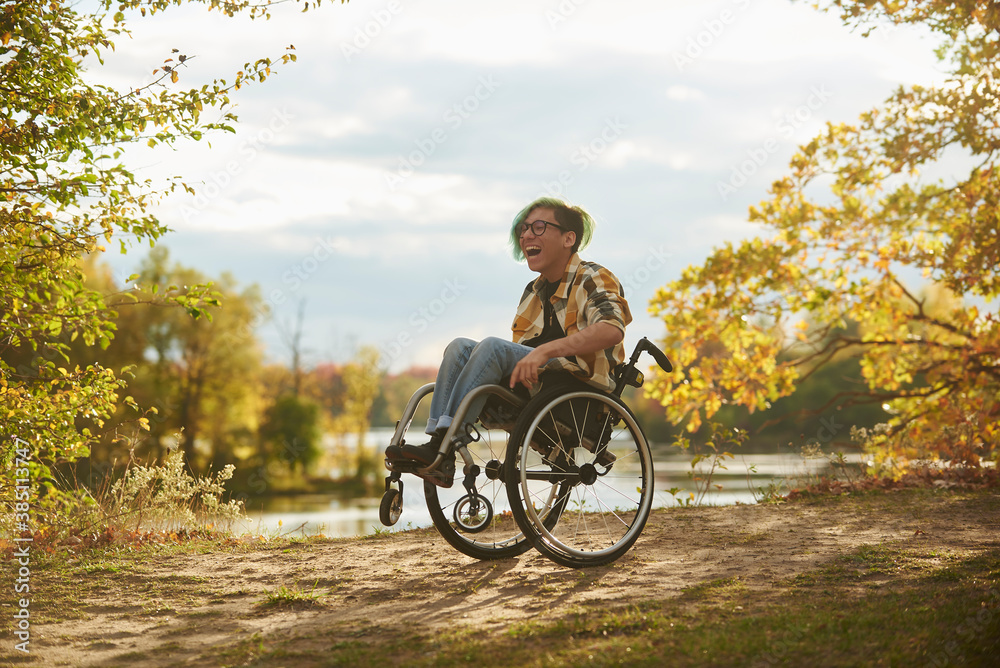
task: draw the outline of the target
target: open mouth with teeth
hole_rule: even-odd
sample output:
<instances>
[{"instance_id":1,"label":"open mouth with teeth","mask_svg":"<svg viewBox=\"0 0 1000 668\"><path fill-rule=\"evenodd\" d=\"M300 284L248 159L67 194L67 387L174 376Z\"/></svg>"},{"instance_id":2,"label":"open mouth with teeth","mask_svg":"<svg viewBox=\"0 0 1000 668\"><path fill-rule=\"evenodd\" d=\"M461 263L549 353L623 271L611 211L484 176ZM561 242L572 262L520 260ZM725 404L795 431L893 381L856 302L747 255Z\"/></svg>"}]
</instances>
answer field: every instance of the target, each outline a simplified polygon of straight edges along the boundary
<instances>
[{"instance_id":1,"label":"open mouth with teeth","mask_svg":"<svg viewBox=\"0 0 1000 668\"><path fill-rule=\"evenodd\" d=\"M527 257L533 257L537 255L541 252L541 248L538 246L531 245L524 248L524 255Z\"/></svg>"}]
</instances>

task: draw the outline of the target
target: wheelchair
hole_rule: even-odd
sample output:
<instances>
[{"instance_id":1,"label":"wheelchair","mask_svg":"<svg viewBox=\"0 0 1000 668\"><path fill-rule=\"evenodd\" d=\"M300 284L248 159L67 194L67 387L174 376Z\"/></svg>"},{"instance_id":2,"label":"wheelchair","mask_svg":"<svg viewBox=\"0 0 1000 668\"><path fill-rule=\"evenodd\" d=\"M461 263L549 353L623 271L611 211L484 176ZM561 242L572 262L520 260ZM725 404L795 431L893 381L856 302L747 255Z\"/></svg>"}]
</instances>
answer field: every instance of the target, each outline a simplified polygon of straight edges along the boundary
<instances>
[{"instance_id":1,"label":"wheelchair","mask_svg":"<svg viewBox=\"0 0 1000 668\"><path fill-rule=\"evenodd\" d=\"M643 529L652 506L654 473L649 445L632 411L620 399L625 386L641 387L644 379L636 364L642 352L648 352L665 372L673 371L667 356L645 337L638 342L629 360L612 371L616 385L612 392L604 392L562 371L544 371L540 377L540 389L532 396L520 386L514 391L503 385L483 385L464 397L433 461L429 466L410 460L386 459L385 491L379 507L380 522L390 527L399 520L403 507L403 474L413 474L422 480L424 496L433 524L448 543L465 555L484 560L512 558L534 548L554 562L572 568L600 566L617 560L631 548ZM434 390L433 382L417 389L407 404L388 445L402 445L418 404ZM460 429L472 401L485 394L487 402L474 423ZM459 473L455 464L459 456L463 465Z\"/></svg>"}]
</instances>

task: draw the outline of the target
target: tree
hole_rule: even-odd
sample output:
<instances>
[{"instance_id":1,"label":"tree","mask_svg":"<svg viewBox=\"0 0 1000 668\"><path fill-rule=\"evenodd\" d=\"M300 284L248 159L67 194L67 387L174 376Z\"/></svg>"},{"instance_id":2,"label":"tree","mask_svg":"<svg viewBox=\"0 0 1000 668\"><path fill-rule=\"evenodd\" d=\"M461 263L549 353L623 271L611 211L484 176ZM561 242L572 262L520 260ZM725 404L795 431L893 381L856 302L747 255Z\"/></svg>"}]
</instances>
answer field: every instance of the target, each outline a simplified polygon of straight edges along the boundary
<instances>
[{"instance_id":1,"label":"tree","mask_svg":"<svg viewBox=\"0 0 1000 668\"><path fill-rule=\"evenodd\" d=\"M305 394L315 400L321 407L324 413L332 419L342 413L345 400L345 390L343 374L344 366L331 363L320 363L308 371L304 378ZM288 386L292 385L293 379L289 378L285 381Z\"/></svg>"},{"instance_id":2,"label":"tree","mask_svg":"<svg viewBox=\"0 0 1000 668\"><path fill-rule=\"evenodd\" d=\"M278 398L267 410L260 428L260 438L266 461L283 461L293 472L296 468L304 475L319 457L321 435L319 405L309 399L293 394L287 394Z\"/></svg>"},{"instance_id":3,"label":"tree","mask_svg":"<svg viewBox=\"0 0 1000 668\"><path fill-rule=\"evenodd\" d=\"M879 107L862 115L856 124L831 124L792 158L789 175L771 185L769 198L750 210L750 219L762 224L771 235L717 248L701 266L687 267L681 277L659 290L651 305L667 326L666 344L678 362L676 373L657 376L652 393L667 405L668 416L695 429L727 403L761 411L825 365L850 353L859 358L865 386L835 399L883 405L890 414L887 425L868 441L882 464L934 459L975 465L1000 453L1000 325L994 304L1000 290L1000 181L996 161L1000 143L998 74L1000 7L986 0L907 2L840 0L826 6L839 9L845 23L871 30L882 24L924 24L942 39L938 55L949 67L948 81L937 87L901 87ZM940 164L961 175L949 181L922 179L919 171ZM911 284L920 276L929 283L922 293ZM855 333L845 326L857 322Z\"/></svg>"},{"instance_id":4,"label":"tree","mask_svg":"<svg viewBox=\"0 0 1000 668\"><path fill-rule=\"evenodd\" d=\"M195 270L176 264L170 265L166 248L157 246L140 266L140 281L157 293L172 291L182 295L189 285L212 285L223 306L211 309L212 318L192 318L182 311L141 304L134 307L145 310L145 316L138 324L143 330L154 359L139 368L148 398L159 397L168 405L157 414L157 426L151 434L158 444L170 432L180 432L180 447L190 467L198 468L197 442L202 439L210 445L210 461L215 466L233 461L228 442L238 434L256 432L260 395L259 383L262 352L252 326L263 308L259 290L255 284L239 292L232 276L224 273L217 282L208 283L206 277ZM144 292L138 298L146 302Z\"/></svg>"},{"instance_id":5,"label":"tree","mask_svg":"<svg viewBox=\"0 0 1000 668\"><path fill-rule=\"evenodd\" d=\"M400 418L410 398L417 389L424 385L435 381L437 369L429 367L412 367L400 374L388 375L383 377L378 395L373 403L371 418L372 425L378 427L393 427ZM429 402L422 402L413 417L414 424L419 424L426 421L429 413Z\"/></svg>"},{"instance_id":6,"label":"tree","mask_svg":"<svg viewBox=\"0 0 1000 668\"><path fill-rule=\"evenodd\" d=\"M125 91L89 82L84 62L100 62L103 54L114 48L114 39L128 34L127 23L187 2L199 2L210 9L267 18L272 3L235 0L101 0L87 5L93 13L79 13L80 3L64 1L34 2L0 0L0 237L0 429L5 436L0 459L8 460L13 452L11 436L30 444L37 478L43 477L49 464L85 457L123 392L125 382L120 371L99 364L71 365L68 353L73 341L106 347L115 335L114 308L86 284L77 258L99 251L117 235L124 253L129 241L154 243L168 230L146 210L157 200L177 188L192 189L179 180L158 184L139 180L127 167L123 151L128 145L169 146L184 138L198 140L210 131L232 131L231 91L267 79L275 62L268 58L245 64L231 81L219 79L199 88L184 89L178 85L189 56L174 52L155 68L152 82ZM173 303L200 317L214 300L205 287L160 296L161 303ZM203 109L216 109L221 115L214 122L203 119ZM294 61L294 53L285 53L280 62Z\"/></svg>"},{"instance_id":7,"label":"tree","mask_svg":"<svg viewBox=\"0 0 1000 668\"><path fill-rule=\"evenodd\" d=\"M302 361L303 352L302 343L303 325L305 309L305 300L301 298L298 302L295 321L290 325L283 322L278 322L277 327L283 343L288 349L291 358L292 392L293 396L299 397L302 392L304 371Z\"/></svg>"},{"instance_id":8,"label":"tree","mask_svg":"<svg viewBox=\"0 0 1000 668\"><path fill-rule=\"evenodd\" d=\"M375 347L367 346L361 349L355 359L344 366L342 373L342 379L344 386L344 396L342 412L334 419L334 433L342 435L352 434L357 437L355 479L365 481L374 476L377 470L380 453L367 447L365 437L370 428L372 408L379 391L383 373L379 367L380 353Z\"/></svg>"}]
</instances>

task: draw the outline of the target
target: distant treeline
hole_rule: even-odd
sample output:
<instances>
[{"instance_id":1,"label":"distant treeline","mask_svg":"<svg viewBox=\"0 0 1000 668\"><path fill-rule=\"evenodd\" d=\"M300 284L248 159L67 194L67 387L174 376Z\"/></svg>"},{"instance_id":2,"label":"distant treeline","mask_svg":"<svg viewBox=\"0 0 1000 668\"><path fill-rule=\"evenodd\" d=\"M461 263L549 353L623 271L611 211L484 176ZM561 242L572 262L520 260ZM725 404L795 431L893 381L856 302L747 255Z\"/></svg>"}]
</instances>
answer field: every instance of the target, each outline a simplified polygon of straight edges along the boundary
<instances>
[{"instance_id":1,"label":"distant treeline","mask_svg":"<svg viewBox=\"0 0 1000 668\"><path fill-rule=\"evenodd\" d=\"M117 282L109 269L89 258L82 264L89 285L115 303L117 332L105 348L71 341L71 363L122 370L128 380L115 417L94 430L101 435L88 456L65 470L67 475L92 486L129 463L159 461L170 451L180 448L191 471L199 475L232 463L236 468L235 487L260 494L329 488L332 484L353 493L374 490L382 473L381 450L385 444L363 441L370 427L394 427L413 391L434 379L434 368L413 368L397 374L385 374L375 347L362 347L349 364L306 363L300 346L302 313L296 323L276 323L287 344L289 364L266 363L257 331L271 319L256 286L240 288L229 274L213 279L169 260L168 252L160 245L141 264L139 281L147 290L141 294ZM879 405L849 406L835 397L848 394L861 382L857 361L847 357L810 375L793 395L778 400L767 410L750 413L744 408L723 406L714 421L750 432L744 449L771 452L817 445L827 450L849 450L851 427L870 427L886 417ZM652 441L666 445L685 435L697 447L699 436L667 422L662 405L631 387L624 396ZM181 308L164 306L155 300L155 293L183 290L179 286L210 283L218 293L221 306L210 310L210 317L193 318ZM26 346L6 359L16 367L31 368L33 352ZM414 418L414 425L426 420L426 404ZM361 440L361 449L341 444L348 438ZM335 448L321 447L321 441L333 437Z\"/></svg>"}]
</instances>

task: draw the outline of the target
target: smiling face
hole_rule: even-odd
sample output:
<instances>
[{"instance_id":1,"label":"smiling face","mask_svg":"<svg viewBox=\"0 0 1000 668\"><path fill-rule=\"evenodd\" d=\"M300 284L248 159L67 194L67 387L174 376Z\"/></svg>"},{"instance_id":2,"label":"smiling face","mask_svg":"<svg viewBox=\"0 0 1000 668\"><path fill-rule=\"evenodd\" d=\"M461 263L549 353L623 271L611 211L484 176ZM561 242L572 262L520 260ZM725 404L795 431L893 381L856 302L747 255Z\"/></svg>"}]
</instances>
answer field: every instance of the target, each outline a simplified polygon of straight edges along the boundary
<instances>
[{"instance_id":1,"label":"smiling face","mask_svg":"<svg viewBox=\"0 0 1000 668\"><path fill-rule=\"evenodd\" d=\"M562 230L556 218L554 209L545 207L533 209L523 221L529 225L537 221L548 223L543 233L537 236L530 230L522 231L519 238L519 244L530 269L540 274L552 283L560 281L571 256L576 237L576 232Z\"/></svg>"}]
</instances>

